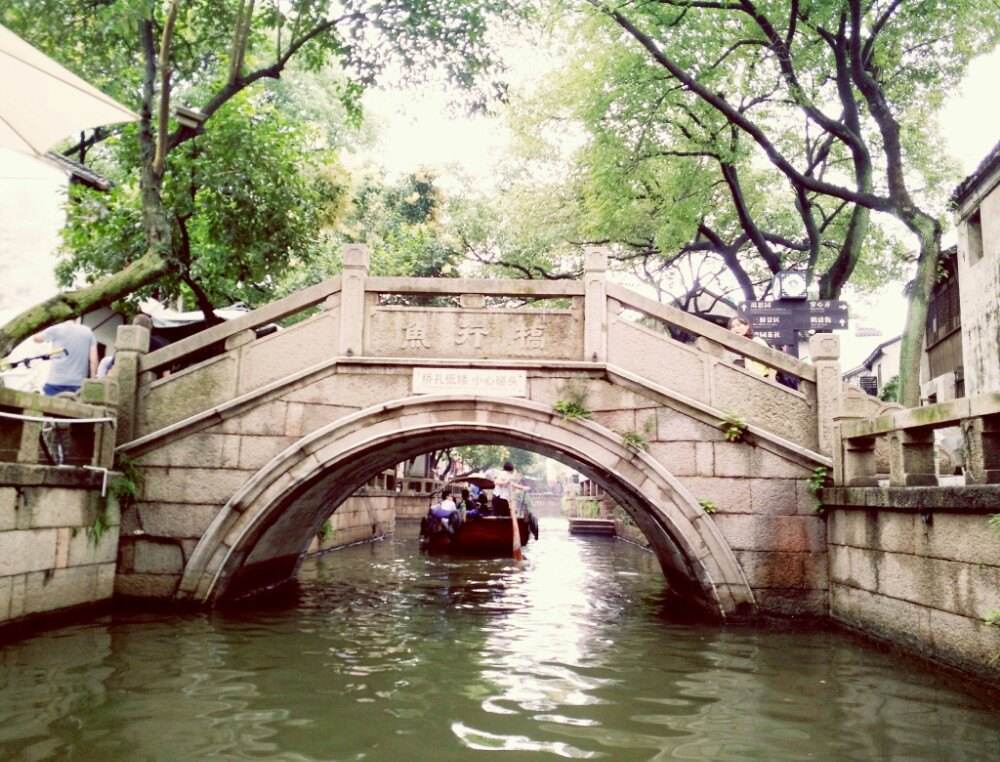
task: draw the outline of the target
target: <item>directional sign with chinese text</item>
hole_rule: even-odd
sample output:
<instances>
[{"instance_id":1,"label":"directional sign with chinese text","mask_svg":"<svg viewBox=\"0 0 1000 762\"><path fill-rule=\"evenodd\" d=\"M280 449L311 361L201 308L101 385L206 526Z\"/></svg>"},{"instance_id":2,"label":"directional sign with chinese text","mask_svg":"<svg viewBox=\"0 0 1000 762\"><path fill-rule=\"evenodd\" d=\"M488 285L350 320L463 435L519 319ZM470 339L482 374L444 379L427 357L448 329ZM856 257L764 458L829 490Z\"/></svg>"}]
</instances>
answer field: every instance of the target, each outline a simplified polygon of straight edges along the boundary
<instances>
[{"instance_id":1,"label":"directional sign with chinese text","mask_svg":"<svg viewBox=\"0 0 1000 762\"><path fill-rule=\"evenodd\" d=\"M848 308L846 302L835 300L812 300L808 301L786 300L752 301L740 304L740 313L748 318L755 334L772 344L784 345L795 343L795 331L817 330L822 331L845 329L848 324Z\"/></svg>"}]
</instances>

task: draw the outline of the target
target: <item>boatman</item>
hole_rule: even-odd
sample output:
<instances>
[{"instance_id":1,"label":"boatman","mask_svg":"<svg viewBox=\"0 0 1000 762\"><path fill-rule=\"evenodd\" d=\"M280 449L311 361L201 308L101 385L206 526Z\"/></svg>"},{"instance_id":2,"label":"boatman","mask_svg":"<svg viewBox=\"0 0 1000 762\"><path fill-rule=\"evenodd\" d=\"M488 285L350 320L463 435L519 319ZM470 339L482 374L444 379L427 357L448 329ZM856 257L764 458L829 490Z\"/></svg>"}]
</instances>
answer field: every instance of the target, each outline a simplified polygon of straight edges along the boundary
<instances>
[{"instance_id":1,"label":"boatman","mask_svg":"<svg viewBox=\"0 0 1000 762\"><path fill-rule=\"evenodd\" d=\"M494 475L493 508L495 514L499 516L511 516L511 503L514 492L527 490L524 486L519 483L513 464L509 461L504 463L503 468Z\"/></svg>"}]
</instances>

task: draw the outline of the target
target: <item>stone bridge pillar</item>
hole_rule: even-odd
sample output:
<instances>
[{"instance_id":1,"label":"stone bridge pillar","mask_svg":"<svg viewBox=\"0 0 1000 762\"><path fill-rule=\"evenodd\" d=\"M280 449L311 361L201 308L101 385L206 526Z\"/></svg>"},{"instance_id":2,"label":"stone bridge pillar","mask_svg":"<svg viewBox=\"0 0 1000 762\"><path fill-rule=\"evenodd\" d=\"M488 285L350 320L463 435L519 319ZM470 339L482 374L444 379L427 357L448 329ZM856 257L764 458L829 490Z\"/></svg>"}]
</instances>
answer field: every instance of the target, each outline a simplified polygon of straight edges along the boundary
<instances>
[{"instance_id":1,"label":"stone bridge pillar","mask_svg":"<svg viewBox=\"0 0 1000 762\"><path fill-rule=\"evenodd\" d=\"M118 402L117 443L120 444L131 440L136 430L137 396L139 377L139 357L149 351L150 333L148 329L139 325L122 325L117 328L115 344L116 351L113 370L118 382Z\"/></svg>"},{"instance_id":2,"label":"stone bridge pillar","mask_svg":"<svg viewBox=\"0 0 1000 762\"><path fill-rule=\"evenodd\" d=\"M343 247L343 272L341 277L340 322L338 345L338 355L350 357L363 355L364 345L365 303L365 280L368 274L369 256L367 246L360 244L348 244Z\"/></svg>"},{"instance_id":3,"label":"stone bridge pillar","mask_svg":"<svg viewBox=\"0 0 1000 762\"><path fill-rule=\"evenodd\" d=\"M604 247L588 246L585 250L585 279L584 332L584 361L589 362L607 362L608 311L607 304L606 274L608 259L607 251Z\"/></svg>"},{"instance_id":4,"label":"stone bridge pillar","mask_svg":"<svg viewBox=\"0 0 1000 762\"><path fill-rule=\"evenodd\" d=\"M819 451L830 456L834 450L834 417L837 413L842 386L839 358L840 354L839 337L832 333L822 333L811 336L809 342L810 357L816 369L816 383L818 446Z\"/></svg>"}]
</instances>

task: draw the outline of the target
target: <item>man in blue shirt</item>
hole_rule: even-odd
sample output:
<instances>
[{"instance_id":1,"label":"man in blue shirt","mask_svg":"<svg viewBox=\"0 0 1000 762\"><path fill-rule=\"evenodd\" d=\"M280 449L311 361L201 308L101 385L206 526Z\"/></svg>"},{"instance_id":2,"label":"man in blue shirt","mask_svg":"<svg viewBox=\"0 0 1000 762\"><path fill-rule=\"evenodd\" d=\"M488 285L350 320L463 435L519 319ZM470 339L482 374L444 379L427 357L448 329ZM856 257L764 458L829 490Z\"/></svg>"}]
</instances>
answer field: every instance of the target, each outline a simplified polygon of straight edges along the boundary
<instances>
[{"instance_id":1,"label":"man in blue shirt","mask_svg":"<svg viewBox=\"0 0 1000 762\"><path fill-rule=\"evenodd\" d=\"M47 381L43 387L43 395L54 396L64 392L78 392L84 379L96 374L98 364L97 345L94 335L90 328L77 322L64 322L48 328L33 337L36 342L50 342L57 348L64 350L63 354L52 359Z\"/></svg>"}]
</instances>

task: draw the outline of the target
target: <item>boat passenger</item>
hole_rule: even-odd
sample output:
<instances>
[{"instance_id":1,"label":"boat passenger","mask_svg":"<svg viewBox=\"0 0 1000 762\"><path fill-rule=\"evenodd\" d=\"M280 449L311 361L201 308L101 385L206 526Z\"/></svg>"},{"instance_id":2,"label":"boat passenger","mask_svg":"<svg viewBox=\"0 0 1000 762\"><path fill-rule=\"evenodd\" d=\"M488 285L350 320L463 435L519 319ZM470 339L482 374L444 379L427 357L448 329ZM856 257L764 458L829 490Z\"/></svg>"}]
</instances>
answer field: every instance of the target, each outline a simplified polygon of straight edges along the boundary
<instances>
[{"instance_id":1,"label":"boat passenger","mask_svg":"<svg viewBox=\"0 0 1000 762\"><path fill-rule=\"evenodd\" d=\"M440 520L442 525L450 532L454 532L461 523L462 517L453 499L449 489L446 489L441 492L441 498L440 503L433 504L430 510L431 516Z\"/></svg>"}]
</instances>

